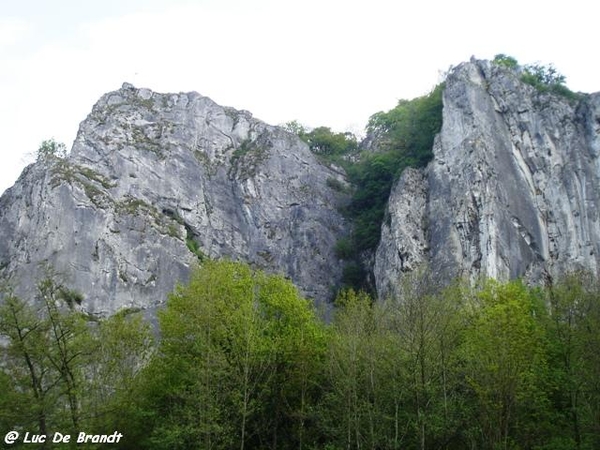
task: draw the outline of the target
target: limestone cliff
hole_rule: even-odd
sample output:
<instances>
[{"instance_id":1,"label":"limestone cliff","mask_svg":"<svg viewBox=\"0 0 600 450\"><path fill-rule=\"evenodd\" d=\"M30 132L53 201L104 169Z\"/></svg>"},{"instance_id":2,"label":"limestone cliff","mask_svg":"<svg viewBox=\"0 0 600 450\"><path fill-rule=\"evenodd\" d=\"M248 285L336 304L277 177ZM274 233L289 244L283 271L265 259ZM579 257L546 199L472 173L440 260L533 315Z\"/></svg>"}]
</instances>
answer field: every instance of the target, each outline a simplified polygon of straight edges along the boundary
<instances>
[{"instance_id":1,"label":"limestone cliff","mask_svg":"<svg viewBox=\"0 0 600 450\"><path fill-rule=\"evenodd\" d=\"M575 102L549 93L542 93L520 81L518 74L485 61L473 61L460 65L449 74L444 94L443 125L433 147L434 158L424 171L406 170L392 191L389 201L388 217L383 227L374 270L379 296L386 296L403 272L424 263L429 265L438 279L447 281L458 276L476 277L483 275L503 280L522 276L534 282L542 282L568 270L583 268L597 272L600 266L600 94L587 95Z\"/></svg>"},{"instance_id":2,"label":"limestone cliff","mask_svg":"<svg viewBox=\"0 0 600 450\"><path fill-rule=\"evenodd\" d=\"M241 259L272 272L281 272L293 280L307 296L321 302L330 298L341 278L342 266L334 251L336 241L347 234L349 225L338 211L344 190L331 188L345 183L344 175L320 163L299 137L255 119L249 113L220 106L196 93L161 94L127 85L102 97L82 124L70 155L64 159L48 157L26 168L18 182L0 198L0 276L8 278L21 296L30 297L47 264L63 275L67 284L85 295L84 308L93 313L108 314L122 307L154 308L162 303L178 281L185 281L193 264L204 257ZM540 91L520 81L519 74L485 61L470 61L455 68L446 79L442 128L434 143L433 159L425 169L406 169L392 190L373 269L378 295L386 296L404 273L426 264L433 270L435 278L444 283L458 276L476 277L484 275L503 280L520 276L541 283L571 269L582 268L598 272L600 265L600 94L584 95L578 102ZM376 136L367 147L377 152Z\"/></svg>"},{"instance_id":3,"label":"limestone cliff","mask_svg":"<svg viewBox=\"0 0 600 450\"><path fill-rule=\"evenodd\" d=\"M247 261L258 267L288 275L308 296L320 302L328 299L341 276L341 265L333 251L336 240L346 233L347 224L337 211L340 194L330 188L332 178L344 183L343 175L320 164L299 137L254 119L250 113L220 106L196 93L162 94L124 84L121 90L103 95L83 124L67 159L50 158L29 166L13 187L0 198L0 269L22 295L30 296L47 263L63 276L69 285L85 294L85 309L103 315L124 307L152 308L162 303L178 281L185 281L197 257L228 257Z\"/></svg>"}]
</instances>

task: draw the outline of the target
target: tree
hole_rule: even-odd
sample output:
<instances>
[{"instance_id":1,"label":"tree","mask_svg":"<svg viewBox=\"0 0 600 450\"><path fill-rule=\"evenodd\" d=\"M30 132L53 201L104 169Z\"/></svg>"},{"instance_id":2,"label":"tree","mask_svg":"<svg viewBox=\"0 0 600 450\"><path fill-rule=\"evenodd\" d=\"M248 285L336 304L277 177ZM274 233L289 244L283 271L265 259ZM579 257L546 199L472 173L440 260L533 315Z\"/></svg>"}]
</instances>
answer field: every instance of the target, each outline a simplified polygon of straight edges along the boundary
<instances>
[{"instance_id":1,"label":"tree","mask_svg":"<svg viewBox=\"0 0 600 450\"><path fill-rule=\"evenodd\" d=\"M353 134L348 132L342 133L335 133L328 127L321 126L314 129L309 132L304 133L303 139L307 142L310 148L314 153L331 158L350 154L358 150L358 144L356 138Z\"/></svg>"},{"instance_id":2,"label":"tree","mask_svg":"<svg viewBox=\"0 0 600 450\"><path fill-rule=\"evenodd\" d=\"M597 280L588 273L572 273L561 278L546 291L550 313L546 327L550 343L549 355L552 369L552 400L556 415L554 425L560 439L570 438L574 448L581 449L596 448L600 443L600 385L597 381L600 370L600 359L596 351L600 342L600 314L599 297L600 291Z\"/></svg>"},{"instance_id":3,"label":"tree","mask_svg":"<svg viewBox=\"0 0 600 450\"><path fill-rule=\"evenodd\" d=\"M83 380L82 361L84 353L84 343L85 337L88 333L85 320L82 315L72 311L73 299L80 299L79 295L67 289L50 275L38 284L38 297L37 302L43 306L43 318L48 330L45 337L46 345L46 350L45 354L57 378L57 383L61 392L66 398L70 415L70 425L75 432L80 428L80 422L81 384ZM67 310L61 309L61 300L66 304Z\"/></svg>"},{"instance_id":4,"label":"tree","mask_svg":"<svg viewBox=\"0 0 600 450\"><path fill-rule=\"evenodd\" d=\"M194 272L188 285L180 287L169 299L166 310L159 315L162 339L157 356L145 371L144 392L146 413L144 417L151 427L145 445L155 448L188 448L198 442L205 448L300 448L307 444L310 437L312 403L324 344L322 329L308 301L302 299L291 283L283 278L253 270L245 264L226 261L208 261Z\"/></svg>"},{"instance_id":5,"label":"tree","mask_svg":"<svg viewBox=\"0 0 600 450\"><path fill-rule=\"evenodd\" d=\"M73 301L80 298L77 294L62 287L50 273L38 286L38 294L32 306L8 292L0 311L0 333L9 341L5 350L7 362L3 369L13 380L12 391L20 393L21 399L28 399L29 411L19 417L23 424L28 424L34 416L40 434L47 434L51 427L67 427L73 430L78 430L80 425L81 383L83 375L83 353L80 340L87 332L85 322L79 314L60 307L64 298Z\"/></svg>"},{"instance_id":6,"label":"tree","mask_svg":"<svg viewBox=\"0 0 600 450\"><path fill-rule=\"evenodd\" d=\"M34 309L9 292L0 308L0 334L7 340L7 344L2 349L4 364L2 371L6 388L7 395L3 402L5 421L12 421L10 429L20 426L35 426L39 434L48 434L49 424L53 417L53 410L56 398L56 377L52 372L50 363L46 355L46 341L45 337L48 331L47 324L37 316ZM11 397L14 402L10 402Z\"/></svg>"},{"instance_id":7,"label":"tree","mask_svg":"<svg viewBox=\"0 0 600 450\"><path fill-rule=\"evenodd\" d=\"M544 331L538 319L543 313L537 295L518 281L501 284L489 280L474 298L475 302L469 319L470 325L465 331L463 354L467 384L476 396L478 412L478 432L482 435L484 448L513 449L518 444L525 448L531 448L544 437L544 424L548 424L548 417L543 416L548 412L547 395L547 367Z\"/></svg>"},{"instance_id":8,"label":"tree","mask_svg":"<svg viewBox=\"0 0 600 450\"><path fill-rule=\"evenodd\" d=\"M352 239L355 253L346 259L354 263L353 267L359 267L361 258L360 253L375 248L379 242L381 228L391 188L406 167L424 167L433 156L432 149L435 136L441 129L442 121L442 95L445 84L439 84L427 95L410 100L400 100L397 106L390 111L375 113L369 120L367 128L368 133L377 137L378 147L376 152L364 155L357 163L346 166L349 178L355 188L350 204L346 209L355 224ZM352 287L366 287L355 282Z\"/></svg>"},{"instance_id":9,"label":"tree","mask_svg":"<svg viewBox=\"0 0 600 450\"><path fill-rule=\"evenodd\" d=\"M517 69L519 66L517 59L511 56L503 54L496 54L492 62L495 64L511 69Z\"/></svg>"},{"instance_id":10,"label":"tree","mask_svg":"<svg viewBox=\"0 0 600 450\"><path fill-rule=\"evenodd\" d=\"M286 122L285 124L281 125L283 129L302 138L306 133L307 132L305 127L296 120L291 120L293 121Z\"/></svg>"},{"instance_id":11,"label":"tree","mask_svg":"<svg viewBox=\"0 0 600 450\"><path fill-rule=\"evenodd\" d=\"M464 427L463 418L463 409L459 395L462 369L458 352L464 336L464 287L458 283L441 291L428 269L422 268L403 277L394 296L389 298L386 316L390 328L397 337L395 347L399 360L398 364L403 390L407 394L404 403L405 417L412 433L411 446L420 449L445 447L457 442Z\"/></svg>"},{"instance_id":12,"label":"tree","mask_svg":"<svg viewBox=\"0 0 600 450\"><path fill-rule=\"evenodd\" d=\"M379 402L380 398L380 347L377 311L371 298L364 292L356 292L352 289L340 292L336 301L339 307L335 315L329 340L329 351L327 365L328 389L323 406L322 419L325 432L334 444L341 448L356 449L366 447L375 448L384 437L380 432L382 413Z\"/></svg>"},{"instance_id":13,"label":"tree","mask_svg":"<svg viewBox=\"0 0 600 450\"><path fill-rule=\"evenodd\" d=\"M134 417L138 402L137 396L141 370L147 366L154 352L154 343L150 326L138 312L125 309L97 322L90 328L90 332L82 346L87 350L85 357L85 381L83 385L85 391L81 398L82 415L87 429L91 432L95 431L100 435L111 429L123 431L125 438L124 446L135 442L130 437L130 433L135 436L135 430L131 430L129 420Z\"/></svg>"},{"instance_id":14,"label":"tree","mask_svg":"<svg viewBox=\"0 0 600 450\"><path fill-rule=\"evenodd\" d=\"M95 429L102 433L106 431L105 425L117 422L123 410L116 396L130 391L137 371L145 362L149 340L149 329L138 319L124 319L121 314L105 320L91 320L89 316L77 310L78 303L82 302L82 296L64 285L56 274L48 269L47 276L39 283L36 297L26 302L15 296L8 288L4 289L3 303L0 307L0 335L7 343L2 348L2 365L0 369L0 382L6 395L0 403L0 422L11 424L9 429L36 429L39 434L48 435L51 430L68 430L72 433Z\"/></svg>"},{"instance_id":15,"label":"tree","mask_svg":"<svg viewBox=\"0 0 600 450\"><path fill-rule=\"evenodd\" d=\"M57 158L62 159L66 157L67 153L66 147L64 143L55 141L53 138L48 140L44 140L40 145L37 151L37 160L47 160L53 158Z\"/></svg>"},{"instance_id":16,"label":"tree","mask_svg":"<svg viewBox=\"0 0 600 450\"><path fill-rule=\"evenodd\" d=\"M566 77L558 72L556 68L551 64L547 65L543 65L539 63L526 64L523 69L524 73L522 79L524 81L535 86L545 85L543 86L564 85Z\"/></svg>"}]
</instances>

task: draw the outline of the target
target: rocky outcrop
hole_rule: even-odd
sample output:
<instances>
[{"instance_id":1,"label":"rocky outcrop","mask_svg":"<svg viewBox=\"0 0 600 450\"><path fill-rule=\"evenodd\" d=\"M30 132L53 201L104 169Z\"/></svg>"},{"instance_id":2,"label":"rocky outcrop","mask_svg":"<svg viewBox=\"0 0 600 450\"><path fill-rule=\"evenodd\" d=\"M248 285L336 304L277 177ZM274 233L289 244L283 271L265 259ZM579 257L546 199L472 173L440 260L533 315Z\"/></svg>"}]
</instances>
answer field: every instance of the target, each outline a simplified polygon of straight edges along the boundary
<instances>
[{"instance_id":1,"label":"rocky outcrop","mask_svg":"<svg viewBox=\"0 0 600 450\"><path fill-rule=\"evenodd\" d=\"M375 255L374 274L378 293L383 299L393 291L400 274L411 272L421 266L427 258L428 244L425 234L427 227L426 220L427 192L425 178L421 170L411 168L407 168L393 188L391 193L387 211L382 227L380 243Z\"/></svg>"},{"instance_id":2,"label":"rocky outcrop","mask_svg":"<svg viewBox=\"0 0 600 450\"><path fill-rule=\"evenodd\" d=\"M0 200L0 269L22 295L29 296L47 264L63 275L69 285L85 294L84 308L93 313L106 314L123 307L152 308L162 303L177 283L185 281L193 264L204 257L241 259L266 270L286 274L309 297L321 302L329 298L341 275L341 264L334 254L335 241L346 233L346 223L337 210L341 194L330 187L346 181L342 174L320 164L299 137L255 119L248 112L220 106L196 93L161 94L127 85L102 97L82 124L70 155L65 159L49 158L29 166L15 185Z\"/></svg>"},{"instance_id":3,"label":"rocky outcrop","mask_svg":"<svg viewBox=\"0 0 600 450\"><path fill-rule=\"evenodd\" d=\"M443 125L433 147L434 158L424 171L406 170L393 190L389 202L389 218L383 226L381 242L376 254L375 277L379 294L385 296L395 284L403 271L427 263L437 279L446 281L459 276L474 278L483 275L503 280L522 276L533 282L543 282L569 270L584 268L597 273L600 266L600 140L600 94L586 95L578 102L548 93L542 93L520 81L518 74L485 61L472 61L458 66L448 77L444 94Z\"/></svg>"}]
</instances>

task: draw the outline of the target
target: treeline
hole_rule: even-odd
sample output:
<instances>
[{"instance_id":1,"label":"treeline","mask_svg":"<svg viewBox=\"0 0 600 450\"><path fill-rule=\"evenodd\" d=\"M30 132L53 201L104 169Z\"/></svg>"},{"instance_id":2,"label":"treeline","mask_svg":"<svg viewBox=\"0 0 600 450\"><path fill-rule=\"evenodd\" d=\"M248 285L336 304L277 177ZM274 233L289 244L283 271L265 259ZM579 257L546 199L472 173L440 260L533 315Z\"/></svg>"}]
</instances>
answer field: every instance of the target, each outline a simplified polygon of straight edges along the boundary
<instances>
[{"instance_id":1,"label":"treeline","mask_svg":"<svg viewBox=\"0 0 600 450\"><path fill-rule=\"evenodd\" d=\"M68 431L104 434L119 430L125 438L113 448L144 449L504 449L600 449L600 287L596 279L584 274L571 275L549 288L530 288L518 281L499 283L487 280L474 287L459 283L440 290L427 272L411 275L399 285L396 296L382 302L350 289L339 294L331 321L325 322L287 279L258 272L241 263L208 261L194 273L188 285L177 288L159 315L159 343L152 347L149 327L134 313L124 312L98 322L77 311L78 296L52 281L43 282L34 307L9 294L0 310L0 331L4 341L1 373L0 430L20 430L45 434Z\"/></svg>"}]
</instances>

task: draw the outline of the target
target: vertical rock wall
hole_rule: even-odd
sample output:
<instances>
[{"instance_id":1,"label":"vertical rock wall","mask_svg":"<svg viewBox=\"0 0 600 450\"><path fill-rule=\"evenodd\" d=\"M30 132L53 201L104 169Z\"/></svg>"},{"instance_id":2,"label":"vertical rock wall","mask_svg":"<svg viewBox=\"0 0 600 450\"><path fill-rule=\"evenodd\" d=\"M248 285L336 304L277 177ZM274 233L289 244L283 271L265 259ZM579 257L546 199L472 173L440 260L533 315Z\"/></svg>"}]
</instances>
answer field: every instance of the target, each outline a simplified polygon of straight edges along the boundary
<instances>
[{"instance_id":1,"label":"vertical rock wall","mask_svg":"<svg viewBox=\"0 0 600 450\"><path fill-rule=\"evenodd\" d=\"M341 263L334 254L335 241L345 234L347 226L337 209L341 194L330 188L332 178L345 183L344 176L322 165L298 137L254 119L250 113L220 106L196 93L161 94L127 85L102 97L82 124L69 158L43 160L27 168L17 183L0 200L0 268L23 295L30 296L36 280L43 276L43 265L49 265L62 274L68 284L85 294L85 308L102 315L124 307L151 308L163 302L177 282L184 282L199 257L240 259L272 272L279 272L291 278L307 296L319 302L328 300L341 276Z\"/></svg>"},{"instance_id":2,"label":"vertical rock wall","mask_svg":"<svg viewBox=\"0 0 600 450\"><path fill-rule=\"evenodd\" d=\"M592 94L574 102L549 93L542 93L520 81L517 74L485 61L472 61L458 66L448 77L444 94L443 127L433 147L434 159L423 172L419 181L412 171L406 171L392 192L389 203L390 220L383 225L382 238L376 257L375 277L380 295L386 295L404 270L397 260L401 254L409 252L401 259L428 264L438 279L447 281L458 276L474 278L482 275L502 280L524 277L534 282L542 282L566 271L581 268L598 272L600 245L600 164L598 146L600 123L600 94ZM415 192L425 192L418 197L426 197L426 204L415 202L408 206L407 199ZM419 234L414 232L414 216L424 225ZM416 240L417 244L407 248L406 241Z\"/></svg>"}]
</instances>

